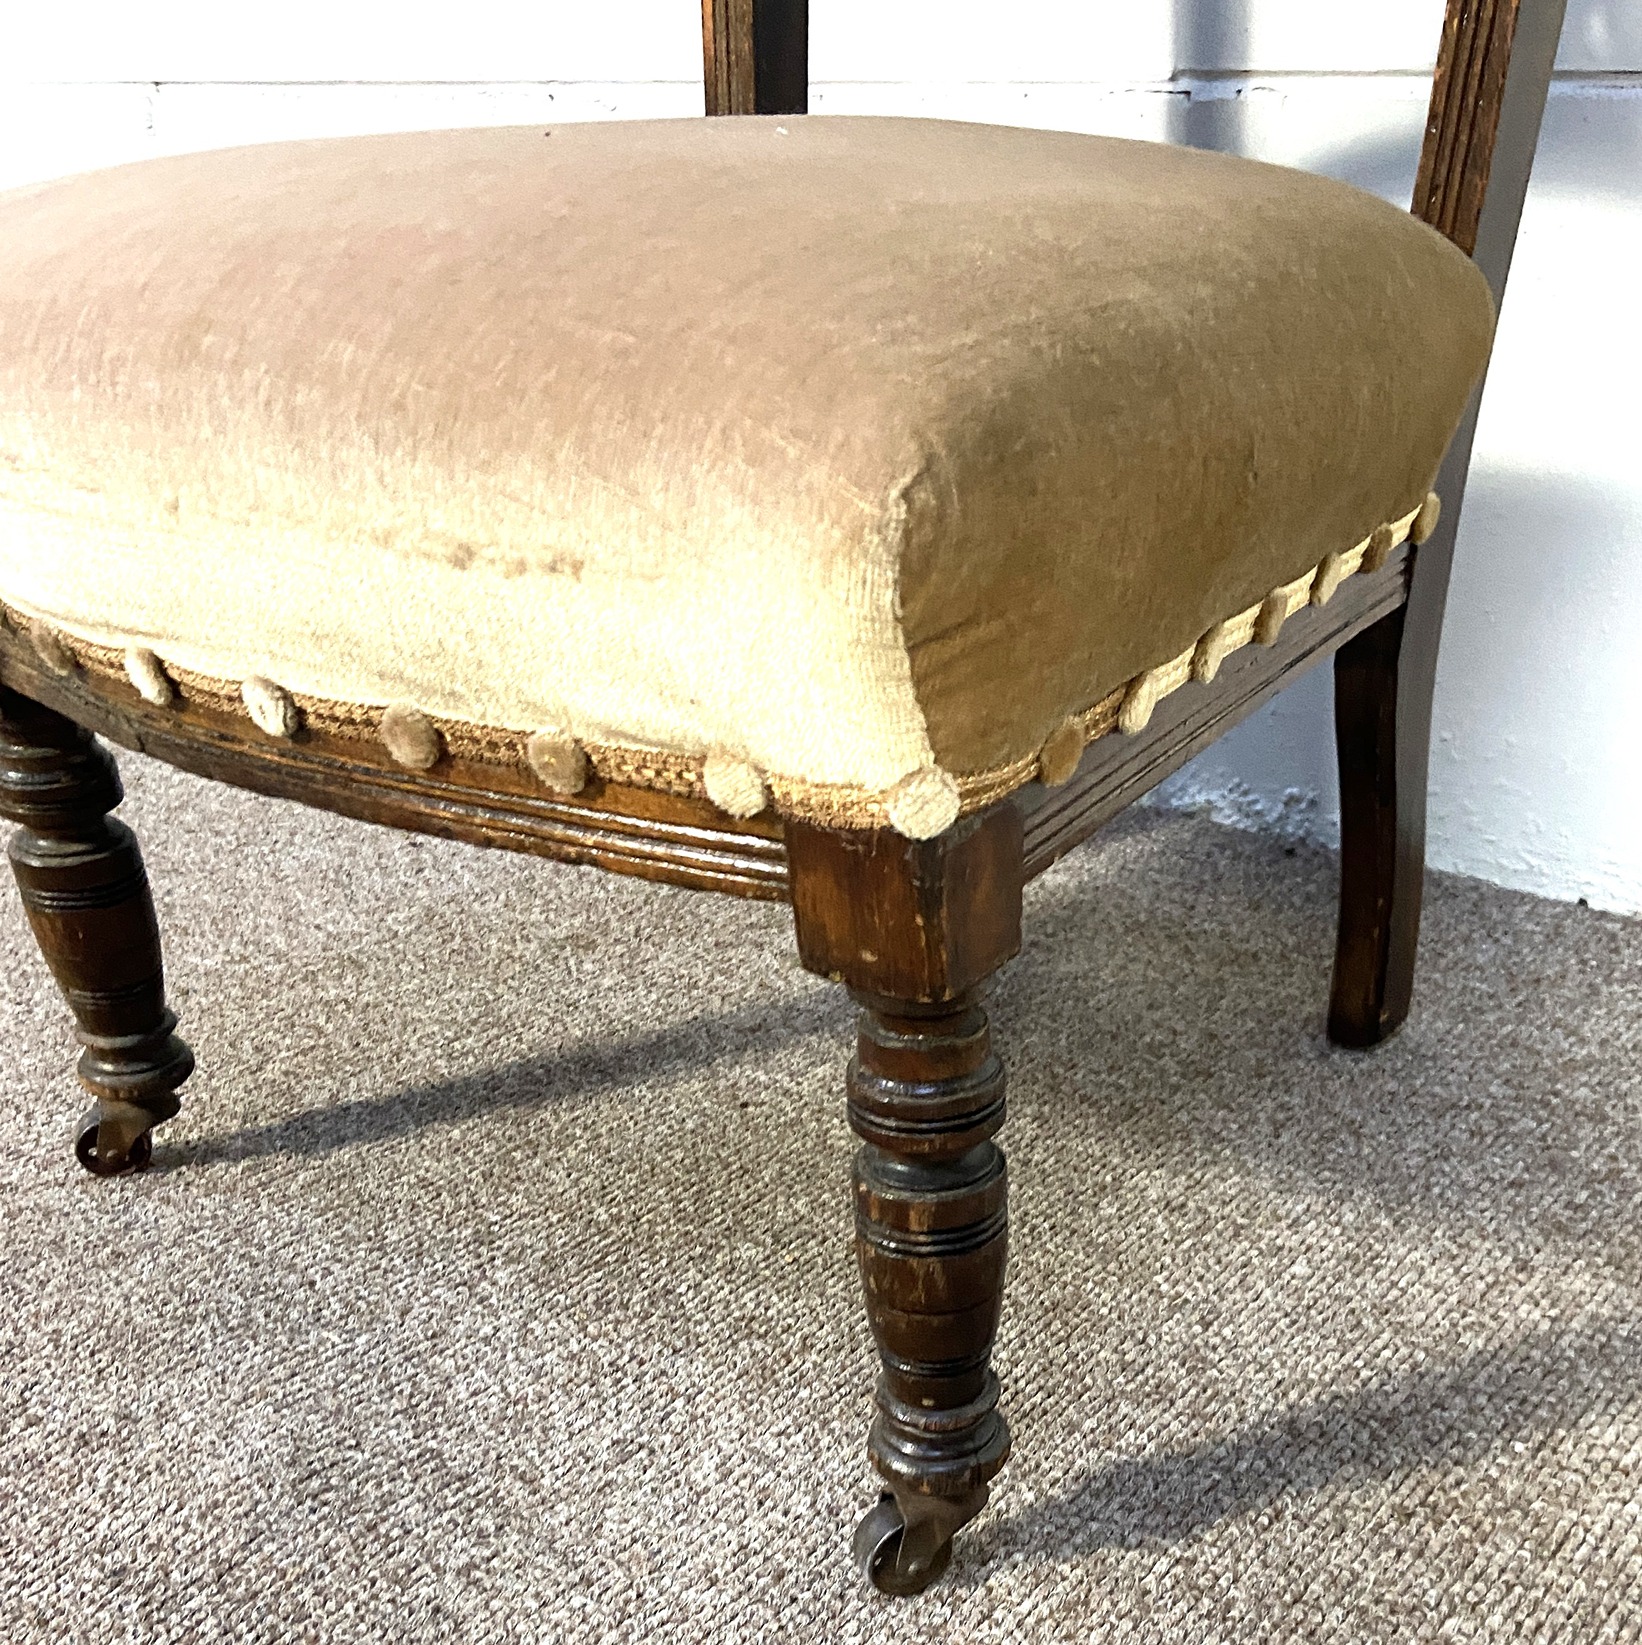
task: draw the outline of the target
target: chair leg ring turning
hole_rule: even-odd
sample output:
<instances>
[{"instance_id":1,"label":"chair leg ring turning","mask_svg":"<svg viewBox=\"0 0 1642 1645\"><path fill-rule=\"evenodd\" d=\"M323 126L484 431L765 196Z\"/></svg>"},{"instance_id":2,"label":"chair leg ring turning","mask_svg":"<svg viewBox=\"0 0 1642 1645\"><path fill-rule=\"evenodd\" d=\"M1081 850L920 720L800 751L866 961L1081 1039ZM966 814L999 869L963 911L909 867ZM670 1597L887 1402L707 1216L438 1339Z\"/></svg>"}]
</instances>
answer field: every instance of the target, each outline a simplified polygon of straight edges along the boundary
<instances>
[{"instance_id":1,"label":"chair leg ring turning","mask_svg":"<svg viewBox=\"0 0 1642 1645\"><path fill-rule=\"evenodd\" d=\"M151 1158L151 1128L179 1112L177 1090L194 1069L193 1053L174 1031L178 1021L165 1002L159 932L140 849L129 827L109 815L123 797L117 770L107 751L72 720L0 687L0 814L19 825L8 852L25 911L44 957L74 1015L83 1049L78 1066L80 1080L94 1100L76 1127L75 1154L81 1165L95 1175L112 1176L143 1169Z\"/></svg>"},{"instance_id":2,"label":"chair leg ring turning","mask_svg":"<svg viewBox=\"0 0 1642 1645\"><path fill-rule=\"evenodd\" d=\"M1005 1463L1011 1440L998 1406L999 1384L988 1363L1000 1313L1007 1248L1007 1177L1003 1151L991 1140L1004 1118L1004 1074L990 1043L985 1012L970 998L932 1009L859 996L863 1005L858 1051L849 1074L850 1123L863 1140L855 1165L856 1246L870 1321L883 1366L868 1450L887 1488L856 1530L855 1560L869 1582L883 1594L917 1594L940 1576L950 1560L953 1536L987 1503L988 1482Z\"/></svg>"}]
</instances>

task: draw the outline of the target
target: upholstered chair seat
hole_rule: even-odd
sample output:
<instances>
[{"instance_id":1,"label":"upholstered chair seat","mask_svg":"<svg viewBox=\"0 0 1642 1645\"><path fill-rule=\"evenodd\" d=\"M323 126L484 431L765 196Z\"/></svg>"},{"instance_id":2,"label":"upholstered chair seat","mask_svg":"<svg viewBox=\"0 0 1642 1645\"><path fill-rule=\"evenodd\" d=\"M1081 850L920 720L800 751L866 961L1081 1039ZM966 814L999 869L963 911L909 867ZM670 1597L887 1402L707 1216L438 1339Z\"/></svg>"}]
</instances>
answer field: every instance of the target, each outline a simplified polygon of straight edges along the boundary
<instances>
[{"instance_id":1,"label":"upholstered chair seat","mask_svg":"<svg viewBox=\"0 0 1642 1645\"><path fill-rule=\"evenodd\" d=\"M396 760L425 769L452 755L530 766L547 787L573 792L591 775L707 796L738 817L762 810L927 838L1031 779L1068 776L1087 738L1139 729L1159 696L1216 667L1432 523L1427 491L1488 354L1493 312L1484 278L1458 249L1415 218L1350 187L1287 169L1147 143L914 120L787 118L520 128L296 143L168 159L11 192L0 201L0 598L47 663L156 704L216 703L272 740L318 728L385 742Z\"/></svg>"}]
</instances>

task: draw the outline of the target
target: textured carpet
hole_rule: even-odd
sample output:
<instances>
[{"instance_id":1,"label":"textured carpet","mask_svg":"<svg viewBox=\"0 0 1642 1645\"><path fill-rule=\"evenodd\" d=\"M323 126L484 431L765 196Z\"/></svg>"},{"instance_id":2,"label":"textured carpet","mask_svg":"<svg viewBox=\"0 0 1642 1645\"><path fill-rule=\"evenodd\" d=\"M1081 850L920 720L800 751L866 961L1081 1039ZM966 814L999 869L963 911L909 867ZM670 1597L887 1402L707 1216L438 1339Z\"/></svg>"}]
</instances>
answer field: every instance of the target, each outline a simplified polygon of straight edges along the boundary
<instances>
[{"instance_id":1,"label":"textured carpet","mask_svg":"<svg viewBox=\"0 0 1642 1645\"><path fill-rule=\"evenodd\" d=\"M786 913L378 831L203 785L130 759L128 815L147 840L178 1005L201 1066L146 1178L96 1182L71 1163L71 1036L7 885L0 898L0 1640L31 1641L871 1641L1620 1640L1642 1629L1642 924L1435 878L1415 1017L1399 1040L1369 1057L1331 1050L1321 1032L1332 922L1331 859L1171 813L1135 813L1030 892L1027 948L994 995L993 1018L1012 1071L1013 1269L999 1358L1017 1453L941 1587L910 1603L866 1596L847 1562L847 1532L873 1490L862 1452L872 1365L847 1245L846 1002L795 967Z\"/></svg>"}]
</instances>

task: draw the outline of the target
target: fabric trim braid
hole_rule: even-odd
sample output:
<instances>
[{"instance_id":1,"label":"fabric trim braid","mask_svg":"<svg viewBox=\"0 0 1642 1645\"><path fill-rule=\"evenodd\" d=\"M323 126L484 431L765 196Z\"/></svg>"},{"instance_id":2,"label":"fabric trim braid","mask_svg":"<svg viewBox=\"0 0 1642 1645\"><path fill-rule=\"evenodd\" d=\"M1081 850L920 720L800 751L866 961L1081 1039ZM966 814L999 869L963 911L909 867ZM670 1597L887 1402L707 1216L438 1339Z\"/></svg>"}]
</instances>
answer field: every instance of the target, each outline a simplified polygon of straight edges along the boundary
<instances>
[{"instance_id":1,"label":"fabric trim braid","mask_svg":"<svg viewBox=\"0 0 1642 1645\"><path fill-rule=\"evenodd\" d=\"M1361 570L1378 570L1393 547L1409 540L1417 520L1435 518L1434 493L1412 511L1384 525L1349 551L1328 556L1319 565L1213 626L1189 648L1134 677L1052 729L1043 746L1022 758L978 773L940 774L955 784L958 817L983 809L1036 779L1045 763L1053 773L1075 769L1072 751L1116 731L1136 735L1145 728L1158 702L1192 680L1211 680L1226 656L1280 627L1283 621ZM776 811L827 827L854 830L893 828L906 812L899 786L883 794L768 772L763 778ZM606 782L715 801L705 777L710 750L698 755L617 745L583 744L588 768ZM126 648L91 643L15 608L0 604L0 622L29 639L58 672L76 669L134 692ZM448 757L495 766L533 766L528 745L540 734L422 715ZM385 705L335 702L281 690L299 724L313 731L351 741L381 743ZM154 659L174 687L171 708L193 704L250 719L243 682L213 678ZM928 826L921 812L914 826Z\"/></svg>"}]
</instances>

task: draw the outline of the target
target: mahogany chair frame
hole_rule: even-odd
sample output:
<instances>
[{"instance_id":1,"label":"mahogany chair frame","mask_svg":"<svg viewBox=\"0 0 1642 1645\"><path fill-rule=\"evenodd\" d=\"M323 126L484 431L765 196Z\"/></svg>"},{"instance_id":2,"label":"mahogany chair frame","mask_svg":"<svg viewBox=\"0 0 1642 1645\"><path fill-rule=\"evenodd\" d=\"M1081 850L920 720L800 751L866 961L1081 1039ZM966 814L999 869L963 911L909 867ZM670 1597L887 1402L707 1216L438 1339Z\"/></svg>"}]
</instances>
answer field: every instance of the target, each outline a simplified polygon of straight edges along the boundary
<instances>
[{"instance_id":1,"label":"mahogany chair frame","mask_svg":"<svg viewBox=\"0 0 1642 1645\"><path fill-rule=\"evenodd\" d=\"M1431 696L1448 579L1477 413L1474 399L1438 481L1446 506L1435 535L1288 620L1273 645L1238 651L1211 684L1189 684L1163 701L1142 733L1096 739L1064 787L1030 787L920 844L889 832L839 832L770 815L737 822L700 800L594 781L573 799L547 796L526 772L448 758L427 775L405 771L374 746L304 730L290 743L256 739L241 720L190 700L163 710L0 627L0 812L19 826L9 851L29 921L79 1025L81 1079L94 1098L75 1145L83 1165L108 1175L147 1163L152 1126L174 1114L193 1059L164 1000L158 929L135 838L110 815L122 796L113 760L92 734L211 778L373 821L693 887L791 903L803 965L846 986L861 1005L859 1041L847 1078L849 1120L863 1142L855 1164L856 1243L868 1314L883 1365L868 1450L887 1487L856 1533L856 1557L881 1591L917 1592L945 1568L954 1531L978 1512L1010 1446L989 1357L1003 1299L1006 1240L1004 1077L980 999L990 976L1020 948L1022 886L1317 661L1334 656L1342 822L1340 917L1328 1026L1336 1043L1366 1048L1394 1033L1409 1009L1420 909ZM1449 0L1412 210L1472 255L1502 297L1561 27L1564 0ZM807 0L702 0L708 114L802 113L807 101Z\"/></svg>"}]
</instances>

